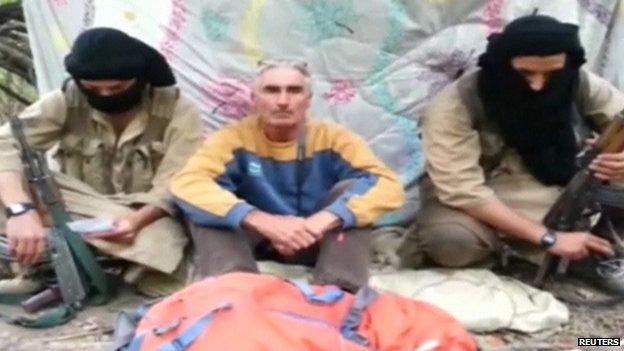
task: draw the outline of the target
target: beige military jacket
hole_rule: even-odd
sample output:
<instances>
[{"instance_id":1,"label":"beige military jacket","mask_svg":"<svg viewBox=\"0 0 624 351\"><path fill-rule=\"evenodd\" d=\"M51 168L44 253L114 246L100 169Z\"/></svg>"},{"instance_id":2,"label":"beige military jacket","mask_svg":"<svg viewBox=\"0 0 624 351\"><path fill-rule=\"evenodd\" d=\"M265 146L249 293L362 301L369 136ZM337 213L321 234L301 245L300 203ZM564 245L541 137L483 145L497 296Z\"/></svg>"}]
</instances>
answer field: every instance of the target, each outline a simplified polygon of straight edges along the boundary
<instances>
[{"instance_id":1,"label":"beige military jacket","mask_svg":"<svg viewBox=\"0 0 624 351\"><path fill-rule=\"evenodd\" d=\"M57 90L44 95L35 103L23 111L20 116L24 125L24 132L31 145L36 148L46 150L58 145L55 157L60 167L60 171L89 185L101 194L112 195L122 204L151 204L172 213L167 187L170 177L184 166L187 159L202 142L202 124L193 103L182 96L174 100L169 110L161 108L151 89L147 88L143 102L135 117L117 139L107 116L89 107L83 97L78 99L76 93L70 94ZM0 171L22 172L19 150L11 132L9 125L6 123L0 127ZM173 88L158 88L164 91Z\"/></svg>"},{"instance_id":2,"label":"beige military jacket","mask_svg":"<svg viewBox=\"0 0 624 351\"><path fill-rule=\"evenodd\" d=\"M422 134L424 150L427 160L427 173L434 185L437 197L443 203L452 207L464 209L478 205L488 199L495 196L494 192L488 185L488 181L499 172L526 172L518 154L504 144L502 139L482 116L483 111L476 89L478 70L466 74L457 81L447 87L434 98L426 110L422 122ZM602 130L611 118L624 109L624 94L618 90L605 80L588 71L581 70L579 90L576 100L576 105L579 115L583 116L576 134L582 140L581 127Z\"/></svg>"}]
</instances>

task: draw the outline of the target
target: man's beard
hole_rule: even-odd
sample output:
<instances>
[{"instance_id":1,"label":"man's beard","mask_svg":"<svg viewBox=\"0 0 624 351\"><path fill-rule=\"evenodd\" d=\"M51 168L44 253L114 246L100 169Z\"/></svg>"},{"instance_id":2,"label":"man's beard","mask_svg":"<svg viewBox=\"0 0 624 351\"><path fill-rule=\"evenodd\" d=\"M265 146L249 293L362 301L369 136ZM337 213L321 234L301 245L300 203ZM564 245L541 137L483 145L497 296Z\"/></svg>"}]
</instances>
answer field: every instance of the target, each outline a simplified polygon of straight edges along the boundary
<instances>
[{"instance_id":1,"label":"man's beard","mask_svg":"<svg viewBox=\"0 0 624 351\"><path fill-rule=\"evenodd\" d=\"M76 80L78 87L85 96L86 96L88 104L95 109L107 114L120 114L131 110L141 103L146 82L141 80L137 80L125 90L114 95L104 96L87 89L81 84L79 80Z\"/></svg>"},{"instance_id":2,"label":"man's beard","mask_svg":"<svg viewBox=\"0 0 624 351\"><path fill-rule=\"evenodd\" d=\"M533 92L523 76L511 68L501 69L484 68L480 74L478 84L479 94L483 103L486 118L495 122L505 143L516 149L528 170L537 180L546 185L566 185L575 173L575 157L578 151L578 147L573 128L573 103L578 85L579 70L567 67L562 70L553 73L542 91Z\"/></svg>"}]
</instances>

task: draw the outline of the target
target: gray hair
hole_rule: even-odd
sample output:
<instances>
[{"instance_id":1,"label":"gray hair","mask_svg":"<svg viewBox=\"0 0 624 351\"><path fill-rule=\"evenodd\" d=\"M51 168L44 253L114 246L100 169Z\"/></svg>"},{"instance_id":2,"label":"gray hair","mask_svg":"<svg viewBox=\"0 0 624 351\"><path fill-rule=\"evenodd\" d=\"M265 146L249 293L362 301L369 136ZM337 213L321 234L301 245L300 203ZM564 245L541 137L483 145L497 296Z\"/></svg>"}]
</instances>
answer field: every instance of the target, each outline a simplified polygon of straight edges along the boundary
<instances>
[{"instance_id":1,"label":"gray hair","mask_svg":"<svg viewBox=\"0 0 624 351\"><path fill-rule=\"evenodd\" d=\"M266 72L275 69L282 68L286 68L295 70L301 74L304 78L304 86L308 91L312 95L311 77L310 73L308 69L308 64L304 61L293 59L267 59L258 61L258 68L255 80L254 81L254 89L258 89L260 85L260 77Z\"/></svg>"}]
</instances>

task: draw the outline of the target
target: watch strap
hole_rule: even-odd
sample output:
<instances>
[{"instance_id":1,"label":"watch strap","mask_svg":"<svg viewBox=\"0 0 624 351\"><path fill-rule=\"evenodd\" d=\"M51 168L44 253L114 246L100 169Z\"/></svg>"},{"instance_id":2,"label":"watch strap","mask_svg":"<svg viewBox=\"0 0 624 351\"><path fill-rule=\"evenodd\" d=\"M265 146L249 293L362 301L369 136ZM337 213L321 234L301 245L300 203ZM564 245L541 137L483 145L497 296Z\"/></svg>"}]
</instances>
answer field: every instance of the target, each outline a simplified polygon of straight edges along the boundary
<instances>
[{"instance_id":1,"label":"watch strap","mask_svg":"<svg viewBox=\"0 0 624 351\"><path fill-rule=\"evenodd\" d=\"M7 218L18 216L36 208L34 204L25 202L23 203L18 203L10 204L6 206L5 213ZM13 208L17 206L21 207L18 211L14 211Z\"/></svg>"}]
</instances>

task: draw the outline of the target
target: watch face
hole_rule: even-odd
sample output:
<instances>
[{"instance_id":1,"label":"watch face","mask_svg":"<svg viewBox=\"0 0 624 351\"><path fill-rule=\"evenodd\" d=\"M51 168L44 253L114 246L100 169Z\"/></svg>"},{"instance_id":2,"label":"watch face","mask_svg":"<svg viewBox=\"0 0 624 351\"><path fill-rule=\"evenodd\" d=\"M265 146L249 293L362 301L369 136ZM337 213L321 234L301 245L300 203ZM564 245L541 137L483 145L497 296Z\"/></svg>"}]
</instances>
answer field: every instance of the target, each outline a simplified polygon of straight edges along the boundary
<instances>
[{"instance_id":1,"label":"watch face","mask_svg":"<svg viewBox=\"0 0 624 351\"><path fill-rule=\"evenodd\" d=\"M11 204L6 207L6 213L8 217L20 215L34 208L31 204L15 203L17 204Z\"/></svg>"},{"instance_id":2,"label":"watch face","mask_svg":"<svg viewBox=\"0 0 624 351\"><path fill-rule=\"evenodd\" d=\"M550 231L543 235L543 237L541 239L541 246L544 248L549 248L553 246L556 242L556 235L554 232Z\"/></svg>"}]
</instances>

